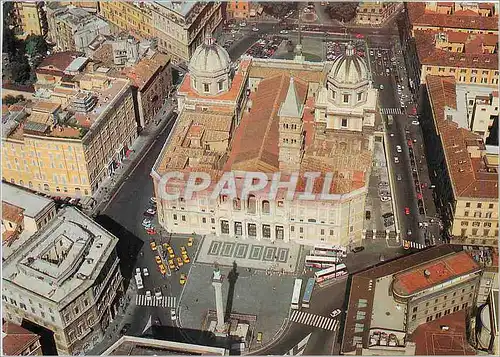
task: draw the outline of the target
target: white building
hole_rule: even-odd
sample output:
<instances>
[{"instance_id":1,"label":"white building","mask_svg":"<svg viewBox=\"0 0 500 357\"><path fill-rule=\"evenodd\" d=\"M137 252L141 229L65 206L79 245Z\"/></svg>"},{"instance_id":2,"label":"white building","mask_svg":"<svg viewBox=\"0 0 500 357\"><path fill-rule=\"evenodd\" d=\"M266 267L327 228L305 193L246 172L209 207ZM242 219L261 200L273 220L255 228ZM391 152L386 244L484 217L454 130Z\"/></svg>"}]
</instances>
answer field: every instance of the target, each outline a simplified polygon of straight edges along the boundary
<instances>
[{"instance_id":1,"label":"white building","mask_svg":"<svg viewBox=\"0 0 500 357\"><path fill-rule=\"evenodd\" d=\"M158 205L159 222L170 232L227 235L244 239L293 241L311 244L322 242L347 246L360 241L362 236L364 205L371 165L377 91L371 87L366 63L348 46L347 52L333 63L312 63L301 60L255 60L243 57L234 73L226 51L209 37L194 53L189 65L189 71L178 91L180 116L152 171ZM228 171L234 174L238 197L223 194L214 199L207 194L198 194L195 199L161 200L165 185L161 176L174 171L185 173L181 182L187 181L189 172L206 172L215 183ZM286 199L284 191L280 191L275 199L268 199L268 193L273 175L283 173L281 180L286 182L291 173L298 173L297 193L306 191L306 172L319 172L323 175L316 179L312 191L315 195L321 193L324 185L331 196L326 200L304 201L295 197L291 200ZM265 173L268 181L267 188L244 198L239 192L247 172ZM180 183L167 182L168 191ZM326 174L332 174L331 183L327 181Z\"/></svg>"},{"instance_id":2,"label":"white building","mask_svg":"<svg viewBox=\"0 0 500 357\"><path fill-rule=\"evenodd\" d=\"M74 355L88 351L103 338L105 328L115 317L120 298L123 292L121 276L118 265L119 261L115 250L118 239L75 208L67 207L62 210L42 228L27 240L2 263L2 298L3 316L6 320L19 324L26 320L50 330L54 333L54 341L59 355Z\"/></svg>"}]
</instances>

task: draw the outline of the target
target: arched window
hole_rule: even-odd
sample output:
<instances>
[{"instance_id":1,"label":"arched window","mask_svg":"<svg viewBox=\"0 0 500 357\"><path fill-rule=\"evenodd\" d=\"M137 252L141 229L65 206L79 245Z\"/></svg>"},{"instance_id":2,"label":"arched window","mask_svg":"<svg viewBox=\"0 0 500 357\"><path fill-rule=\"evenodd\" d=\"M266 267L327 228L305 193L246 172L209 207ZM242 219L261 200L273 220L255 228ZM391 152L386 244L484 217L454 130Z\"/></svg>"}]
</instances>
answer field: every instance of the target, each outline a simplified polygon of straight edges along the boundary
<instances>
[{"instance_id":1,"label":"arched window","mask_svg":"<svg viewBox=\"0 0 500 357\"><path fill-rule=\"evenodd\" d=\"M241 200L239 198L235 198L233 201L233 209L236 210L241 210Z\"/></svg>"},{"instance_id":2,"label":"arched window","mask_svg":"<svg viewBox=\"0 0 500 357\"><path fill-rule=\"evenodd\" d=\"M24 181L22 180L20 180L20 185L23 186L24 186Z\"/></svg>"},{"instance_id":3,"label":"arched window","mask_svg":"<svg viewBox=\"0 0 500 357\"><path fill-rule=\"evenodd\" d=\"M254 195L249 195L247 202L248 212L251 213L255 214L256 212L256 199Z\"/></svg>"},{"instance_id":4,"label":"arched window","mask_svg":"<svg viewBox=\"0 0 500 357\"><path fill-rule=\"evenodd\" d=\"M43 188L45 191L49 191L50 190L49 185L45 183L43 186Z\"/></svg>"},{"instance_id":5,"label":"arched window","mask_svg":"<svg viewBox=\"0 0 500 357\"><path fill-rule=\"evenodd\" d=\"M265 214L269 214L270 212L270 205L269 201L265 200L262 203L262 212Z\"/></svg>"},{"instance_id":6,"label":"arched window","mask_svg":"<svg viewBox=\"0 0 500 357\"><path fill-rule=\"evenodd\" d=\"M29 181L28 184L29 188L32 188L33 186L32 181Z\"/></svg>"},{"instance_id":7,"label":"arched window","mask_svg":"<svg viewBox=\"0 0 500 357\"><path fill-rule=\"evenodd\" d=\"M12 184L15 184L15 181L12 177L10 181Z\"/></svg>"}]
</instances>

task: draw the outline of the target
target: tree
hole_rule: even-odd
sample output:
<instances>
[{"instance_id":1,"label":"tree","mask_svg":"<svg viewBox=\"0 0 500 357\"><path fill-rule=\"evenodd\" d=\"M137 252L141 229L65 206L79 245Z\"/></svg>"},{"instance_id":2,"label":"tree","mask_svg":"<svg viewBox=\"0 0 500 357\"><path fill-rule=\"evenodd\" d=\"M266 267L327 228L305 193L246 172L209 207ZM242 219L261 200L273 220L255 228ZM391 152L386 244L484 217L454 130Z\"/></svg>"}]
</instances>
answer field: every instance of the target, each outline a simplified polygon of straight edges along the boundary
<instances>
[{"instance_id":1,"label":"tree","mask_svg":"<svg viewBox=\"0 0 500 357\"><path fill-rule=\"evenodd\" d=\"M46 54L48 49L48 46L43 36L39 35L29 35L26 39L25 44L26 54L32 59Z\"/></svg>"},{"instance_id":2,"label":"tree","mask_svg":"<svg viewBox=\"0 0 500 357\"><path fill-rule=\"evenodd\" d=\"M6 95L3 99L2 101L7 105L11 105L25 100L24 96L22 95L18 95L14 97L13 95Z\"/></svg>"},{"instance_id":3,"label":"tree","mask_svg":"<svg viewBox=\"0 0 500 357\"><path fill-rule=\"evenodd\" d=\"M24 52L24 46L22 42L16 38L14 31L8 26L3 26L3 51L8 54L10 61L18 54Z\"/></svg>"},{"instance_id":4,"label":"tree","mask_svg":"<svg viewBox=\"0 0 500 357\"><path fill-rule=\"evenodd\" d=\"M333 2L325 8L325 12L329 14L332 19L345 22L348 22L354 19L356 15L356 11L359 3L353 2Z\"/></svg>"},{"instance_id":5,"label":"tree","mask_svg":"<svg viewBox=\"0 0 500 357\"><path fill-rule=\"evenodd\" d=\"M278 18L284 18L285 15L289 12L293 10L297 10L297 2L270 2L266 3L259 3L263 6L263 11L269 15Z\"/></svg>"},{"instance_id":6,"label":"tree","mask_svg":"<svg viewBox=\"0 0 500 357\"><path fill-rule=\"evenodd\" d=\"M25 55L16 55L8 67L10 74L10 79L16 83L20 84L24 84L30 80L31 76L31 68Z\"/></svg>"}]
</instances>

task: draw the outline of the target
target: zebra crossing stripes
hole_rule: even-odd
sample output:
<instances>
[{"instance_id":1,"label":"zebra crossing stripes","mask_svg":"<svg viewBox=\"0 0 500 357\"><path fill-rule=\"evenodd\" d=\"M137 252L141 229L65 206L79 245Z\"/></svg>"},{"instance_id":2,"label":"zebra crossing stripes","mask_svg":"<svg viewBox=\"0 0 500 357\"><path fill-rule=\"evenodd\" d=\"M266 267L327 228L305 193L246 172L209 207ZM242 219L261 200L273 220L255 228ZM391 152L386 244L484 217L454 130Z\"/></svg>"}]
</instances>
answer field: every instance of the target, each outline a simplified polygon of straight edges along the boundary
<instances>
[{"instance_id":1,"label":"zebra crossing stripes","mask_svg":"<svg viewBox=\"0 0 500 357\"><path fill-rule=\"evenodd\" d=\"M380 108L380 113L386 115L400 115L404 114L404 112L402 108Z\"/></svg>"},{"instance_id":2,"label":"zebra crossing stripes","mask_svg":"<svg viewBox=\"0 0 500 357\"><path fill-rule=\"evenodd\" d=\"M332 331L337 328L338 324L337 320L331 318L313 314L309 313L303 311L293 310L290 320L294 322L316 327Z\"/></svg>"},{"instance_id":3,"label":"zebra crossing stripes","mask_svg":"<svg viewBox=\"0 0 500 357\"><path fill-rule=\"evenodd\" d=\"M405 246L409 246L411 248L422 249L426 248L426 245L421 244L416 242L406 240L405 239L403 243Z\"/></svg>"},{"instance_id":4,"label":"zebra crossing stripes","mask_svg":"<svg viewBox=\"0 0 500 357\"><path fill-rule=\"evenodd\" d=\"M145 295L137 295L136 298L136 305L139 306L145 306L169 308L175 308L176 306L176 297L168 296L162 296L161 299L157 299L154 295L148 300Z\"/></svg>"}]
</instances>

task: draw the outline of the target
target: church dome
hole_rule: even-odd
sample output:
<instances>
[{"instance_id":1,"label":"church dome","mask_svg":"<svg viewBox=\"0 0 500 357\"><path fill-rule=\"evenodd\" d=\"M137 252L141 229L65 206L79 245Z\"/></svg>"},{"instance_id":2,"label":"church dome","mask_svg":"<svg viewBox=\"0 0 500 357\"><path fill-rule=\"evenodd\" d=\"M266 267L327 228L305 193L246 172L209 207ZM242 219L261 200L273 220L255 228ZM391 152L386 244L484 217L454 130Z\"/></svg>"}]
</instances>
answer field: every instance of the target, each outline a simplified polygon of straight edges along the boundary
<instances>
[{"instance_id":1,"label":"church dome","mask_svg":"<svg viewBox=\"0 0 500 357\"><path fill-rule=\"evenodd\" d=\"M214 38L208 35L203 44L197 47L192 56L189 65L189 72L204 75L217 75L223 72L229 71L231 62L229 55L224 48L216 43Z\"/></svg>"},{"instance_id":2,"label":"church dome","mask_svg":"<svg viewBox=\"0 0 500 357\"><path fill-rule=\"evenodd\" d=\"M361 57L357 55L353 46L349 43L347 46L345 55L338 57L334 62L332 68L329 73L328 77L339 84L355 85L368 80L368 70L365 61Z\"/></svg>"}]
</instances>

